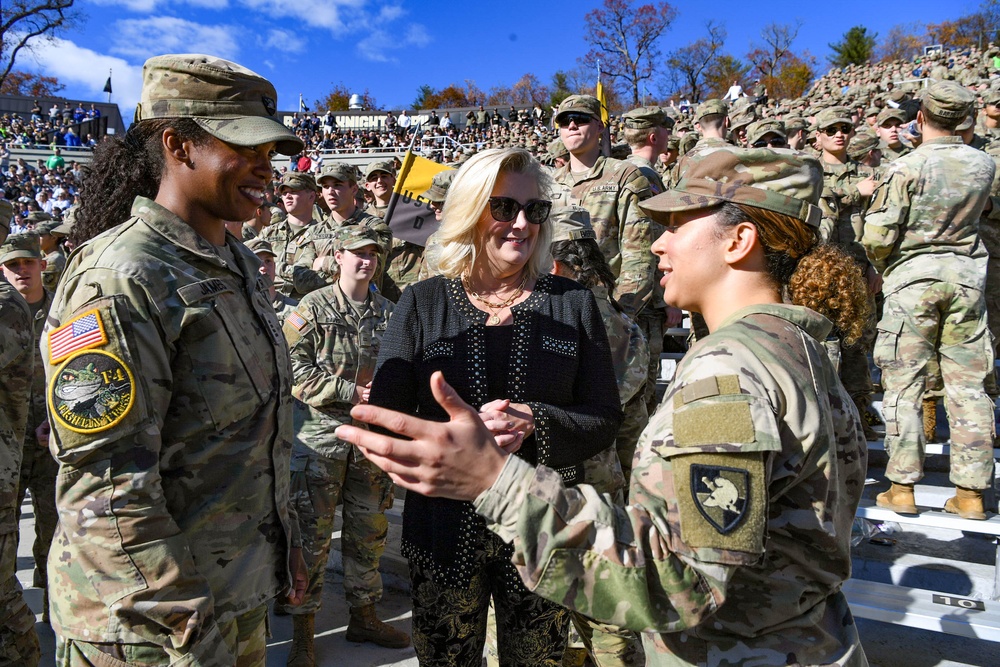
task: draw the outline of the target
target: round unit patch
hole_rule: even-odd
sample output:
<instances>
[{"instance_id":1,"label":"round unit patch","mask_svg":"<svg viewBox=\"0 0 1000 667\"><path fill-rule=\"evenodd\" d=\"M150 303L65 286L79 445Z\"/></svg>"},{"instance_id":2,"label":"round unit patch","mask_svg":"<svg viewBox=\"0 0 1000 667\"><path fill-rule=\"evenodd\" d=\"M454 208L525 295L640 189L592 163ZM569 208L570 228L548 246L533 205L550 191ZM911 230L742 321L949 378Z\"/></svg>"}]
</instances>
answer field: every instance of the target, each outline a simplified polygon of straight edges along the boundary
<instances>
[{"instance_id":1,"label":"round unit patch","mask_svg":"<svg viewBox=\"0 0 1000 667\"><path fill-rule=\"evenodd\" d=\"M76 433L90 434L103 431L117 425L131 410L135 397L135 385L132 373L122 360L112 354L102 351L87 350L75 353L60 366L50 383L48 398L50 413L62 426Z\"/></svg>"}]
</instances>

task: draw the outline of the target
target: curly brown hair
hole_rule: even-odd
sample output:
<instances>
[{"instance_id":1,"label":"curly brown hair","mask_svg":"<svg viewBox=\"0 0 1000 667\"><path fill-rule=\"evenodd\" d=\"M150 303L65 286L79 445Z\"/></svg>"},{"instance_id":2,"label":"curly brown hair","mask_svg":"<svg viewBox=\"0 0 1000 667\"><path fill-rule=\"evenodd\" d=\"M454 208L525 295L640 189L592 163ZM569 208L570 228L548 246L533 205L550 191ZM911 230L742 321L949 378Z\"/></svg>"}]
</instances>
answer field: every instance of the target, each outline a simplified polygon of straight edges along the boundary
<instances>
[{"instance_id":1,"label":"curly brown hair","mask_svg":"<svg viewBox=\"0 0 1000 667\"><path fill-rule=\"evenodd\" d=\"M757 228L759 240L764 250L766 266L773 281L784 290L791 303L807 307L823 315L832 321L838 334L849 346L860 338L872 313L865 277L859 264L845 252L836 246L820 242L817 230L792 217L756 207L727 203L720 207L719 223L724 227L731 227L745 221L753 223Z\"/></svg>"}]
</instances>

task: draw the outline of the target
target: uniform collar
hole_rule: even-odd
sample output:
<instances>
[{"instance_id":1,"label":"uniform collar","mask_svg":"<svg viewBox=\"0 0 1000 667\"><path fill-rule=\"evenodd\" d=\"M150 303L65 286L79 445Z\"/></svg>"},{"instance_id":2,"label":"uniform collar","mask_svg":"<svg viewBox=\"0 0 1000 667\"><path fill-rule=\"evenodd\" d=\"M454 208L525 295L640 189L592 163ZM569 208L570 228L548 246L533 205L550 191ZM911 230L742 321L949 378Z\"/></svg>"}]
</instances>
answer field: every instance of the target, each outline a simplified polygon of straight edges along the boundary
<instances>
[{"instance_id":1,"label":"uniform collar","mask_svg":"<svg viewBox=\"0 0 1000 667\"><path fill-rule=\"evenodd\" d=\"M833 327L832 322L822 315L806 307L787 304L758 304L741 308L724 320L719 329L723 328L739 320L755 314L762 314L774 316L787 321L803 330L818 341L825 341Z\"/></svg>"}]
</instances>

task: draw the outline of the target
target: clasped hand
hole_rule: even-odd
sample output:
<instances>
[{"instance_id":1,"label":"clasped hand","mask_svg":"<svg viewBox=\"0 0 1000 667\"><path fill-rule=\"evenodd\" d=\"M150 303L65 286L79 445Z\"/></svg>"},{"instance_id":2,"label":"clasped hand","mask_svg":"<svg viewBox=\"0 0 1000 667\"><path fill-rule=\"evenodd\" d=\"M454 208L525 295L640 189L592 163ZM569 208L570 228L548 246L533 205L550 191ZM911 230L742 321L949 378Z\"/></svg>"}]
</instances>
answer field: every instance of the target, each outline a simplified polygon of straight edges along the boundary
<instances>
[{"instance_id":1,"label":"clasped hand","mask_svg":"<svg viewBox=\"0 0 1000 667\"><path fill-rule=\"evenodd\" d=\"M523 443L534 431L534 424L533 413L529 405L513 403L508 399L498 399L483 405L480 410L479 415L483 422L493 435L496 443L508 453L515 453Z\"/></svg>"}]
</instances>

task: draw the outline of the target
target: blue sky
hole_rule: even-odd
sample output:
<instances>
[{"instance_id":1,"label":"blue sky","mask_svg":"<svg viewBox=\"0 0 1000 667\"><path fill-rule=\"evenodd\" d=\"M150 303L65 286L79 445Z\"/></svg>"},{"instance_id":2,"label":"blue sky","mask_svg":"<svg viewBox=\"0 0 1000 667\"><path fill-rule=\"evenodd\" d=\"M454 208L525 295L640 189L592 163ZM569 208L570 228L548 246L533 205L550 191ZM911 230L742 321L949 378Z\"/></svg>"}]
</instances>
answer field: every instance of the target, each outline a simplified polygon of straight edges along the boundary
<instances>
[{"instance_id":1,"label":"blue sky","mask_svg":"<svg viewBox=\"0 0 1000 667\"><path fill-rule=\"evenodd\" d=\"M443 3L420 0L76 0L86 22L19 61L19 67L56 76L67 86L63 94L72 99L106 99L101 90L111 68L114 94L127 123L139 98L142 62L151 55L174 52L207 53L229 58L269 78L277 86L280 109L295 110L300 92L310 105L341 81L354 93L368 88L382 108L408 108L422 83L437 88L471 78L484 92L497 85L509 85L529 71L548 84L554 71L574 68L586 50L583 15L600 4L600 0L540 2L536 0ZM837 41L850 26L861 24L882 35L898 22L938 22L976 10L977 1L944 2L909 0L904 13L893 10L904 5L886 1L824 3L789 0L758 2L719 0L715 2L677 2L679 15L661 44L664 53L699 38L709 17L723 22L728 33L726 51L742 58L766 23L803 21L795 48L812 51L825 71L829 42Z\"/></svg>"}]
</instances>

